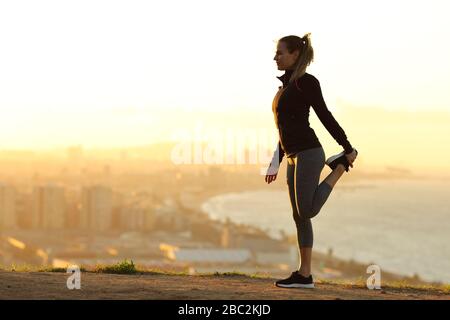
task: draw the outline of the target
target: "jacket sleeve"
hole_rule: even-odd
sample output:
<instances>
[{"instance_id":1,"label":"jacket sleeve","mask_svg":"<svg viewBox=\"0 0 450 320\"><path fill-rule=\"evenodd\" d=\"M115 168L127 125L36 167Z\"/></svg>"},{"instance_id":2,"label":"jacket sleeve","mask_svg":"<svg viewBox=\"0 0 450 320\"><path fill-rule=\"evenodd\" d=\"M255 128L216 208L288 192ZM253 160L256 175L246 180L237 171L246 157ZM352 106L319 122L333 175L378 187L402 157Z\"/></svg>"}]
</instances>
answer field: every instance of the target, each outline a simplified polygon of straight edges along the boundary
<instances>
[{"instance_id":1,"label":"jacket sleeve","mask_svg":"<svg viewBox=\"0 0 450 320\"><path fill-rule=\"evenodd\" d=\"M344 148L345 153L350 153L354 150L352 146L348 140L346 135L344 131L338 123L332 114L328 109L324 100L319 80L314 77L311 81L308 87L307 94L308 100L313 109L320 120L327 130L332 136L336 141L336 142Z\"/></svg>"},{"instance_id":2,"label":"jacket sleeve","mask_svg":"<svg viewBox=\"0 0 450 320\"><path fill-rule=\"evenodd\" d=\"M285 154L284 150L282 149L281 144L279 141L276 149L274 153L271 161L269 166L269 170L268 173L270 174L274 174L278 172L280 165Z\"/></svg>"},{"instance_id":3,"label":"jacket sleeve","mask_svg":"<svg viewBox=\"0 0 450 320\"><path fill-rule=\"evenodd\" d=\"M274 154L274 156L275 158L278 153L278 164L280 164L281 163L283 158L285 154L284 150L282 149L281 144L282 143L278 142L276 150Z\"/></svg>"}]
</instances>

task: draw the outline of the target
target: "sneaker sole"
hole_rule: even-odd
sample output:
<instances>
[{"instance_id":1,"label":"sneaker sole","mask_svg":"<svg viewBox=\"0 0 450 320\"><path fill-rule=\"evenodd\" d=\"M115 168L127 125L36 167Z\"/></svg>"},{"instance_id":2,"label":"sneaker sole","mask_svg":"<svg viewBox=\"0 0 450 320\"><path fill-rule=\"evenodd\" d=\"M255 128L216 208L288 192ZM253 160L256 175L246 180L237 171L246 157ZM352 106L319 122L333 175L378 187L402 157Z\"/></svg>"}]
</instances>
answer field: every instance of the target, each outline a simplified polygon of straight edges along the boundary
<instances>
[{"instance_id":1,"label":"sneaker sole","mask_svg":"<svg viewBox=\"0 0 450 320\"><path fill-rule=\"evenodd\" d=\"M328 165L336 159L344 155L345 155L345 151L342 152L336 155L332 156L325 161L326 164ZM354 150L356 153L357 156L358 154L358 152L355 148Z\"/></svg>"},{"instance_id":2,"label":"sneaker sole","mask_svg":"<svg viewBox=\"0 0 450 320\"><path fill-rule=\"evenodd\" d=\"M336 155L332 156L326 160L326 164L328 165L336 159L344 155L345 153L346 152L342 152Z\"/></svg>"},{"instance_id":3,"label":"sneaker sole","mask_svg":"<svg viewBox=\"0 0 450 320\"><path fill-rule=\"evenodd\" d=\"M293 283L295 284L274 284L278 287L287 288L310 288L310 289L314 288L314 283L310 284L297 284Z\"/></svg>"}]
</instances>

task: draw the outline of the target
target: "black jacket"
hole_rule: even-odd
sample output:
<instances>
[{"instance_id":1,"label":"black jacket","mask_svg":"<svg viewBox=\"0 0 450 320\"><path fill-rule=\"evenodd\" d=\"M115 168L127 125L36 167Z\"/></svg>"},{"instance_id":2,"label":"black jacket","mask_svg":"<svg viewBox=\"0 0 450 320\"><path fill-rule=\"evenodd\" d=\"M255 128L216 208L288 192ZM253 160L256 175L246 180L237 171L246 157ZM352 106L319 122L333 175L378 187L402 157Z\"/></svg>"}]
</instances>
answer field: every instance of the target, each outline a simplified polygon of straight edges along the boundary
<instances>
[{"instance_id":1,"label":"black jacket","mask_svg":"<svg viewBox=\"0 0 450 320\"><path fill-rule=\"evenodd\" d=\"M306 73L294 82L288 83L293 70L287 70L283 75L277 78L283 83L273 101L272 108L276 125L279 133L279 142L276 150L274 154L274 160L278 152L278 164L281 162L284 156L291 157L300 151L322 146L314 131L310 126L309 121L309 111L311 106L322 123L335 140L343 147L346 153L350 153L354 150L347 138L345 133L328 109L322 95L320 84L317 78L310 74Z\"/></svg>"}]
</instances>

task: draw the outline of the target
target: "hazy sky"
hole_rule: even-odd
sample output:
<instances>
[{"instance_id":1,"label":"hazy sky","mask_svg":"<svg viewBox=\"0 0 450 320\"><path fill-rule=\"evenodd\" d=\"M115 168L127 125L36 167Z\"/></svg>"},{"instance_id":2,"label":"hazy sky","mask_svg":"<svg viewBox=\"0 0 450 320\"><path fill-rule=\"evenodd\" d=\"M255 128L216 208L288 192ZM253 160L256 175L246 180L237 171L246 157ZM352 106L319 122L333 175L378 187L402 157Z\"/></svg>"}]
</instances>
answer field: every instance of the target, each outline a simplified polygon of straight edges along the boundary
<instances>
[{"instance_id":1,"label":"hazy sky","mask_svg":"<svg viewBox=\"0 0 450 320\"><path fill-rule=\"evenodd\" d=\"M261 126L274 126L271 111L271 102L279 84L275 76L280 75L273 60L277 39L285 35L310 32L315 53L315 60L307 71L319 79L327 103L338 119L341 108L351 105L362 109L372 107L407 111L450 110L450 95L446 92L450 86L450 43L449 1L383 1L371 2L355 1L133 1L16 1L0 1L0 148L40 148L76 144L90 146L139 145L166 138L174 128L172 122L189 126L206 110L210 113L250 114L246 121L252 122L252 113L267 121ZM352 119L341 124L352 137ZM194 111L197 118L189 115L188 110ZM203 120L209 119L205 112Z\"/></svg>"}]
</instances>

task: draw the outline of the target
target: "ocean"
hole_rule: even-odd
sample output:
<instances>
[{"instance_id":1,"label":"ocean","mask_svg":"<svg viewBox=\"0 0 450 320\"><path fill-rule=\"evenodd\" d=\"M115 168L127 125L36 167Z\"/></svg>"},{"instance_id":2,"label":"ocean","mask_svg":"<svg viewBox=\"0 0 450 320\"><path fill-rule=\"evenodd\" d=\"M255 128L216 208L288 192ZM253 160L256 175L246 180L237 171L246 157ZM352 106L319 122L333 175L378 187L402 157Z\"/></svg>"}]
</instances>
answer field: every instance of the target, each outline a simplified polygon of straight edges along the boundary
<instances>
[{"instance_id":1,"label":"ocean","mask_svg":"<svg viewBox=\"0 0 450 320\"><path fill-rule=\"evenodd\" d=\"M346 259L351 259L368 265L374 263L384 270L410 276L416 274L426 281L450 282L450 182L438 180L365 180L351 185L337 184L319 214L312 219L314 234L314 250L326 253L330 247L336 257ZM213 219L223 220L227 217L235 222L256 226L267 231L273 238L280 238L280 231L290 234L295 234L295 228L287 190L267 191L253 191L225 194L213 197L203 203L202 208Z\"/></svg>"}]
</instances>

